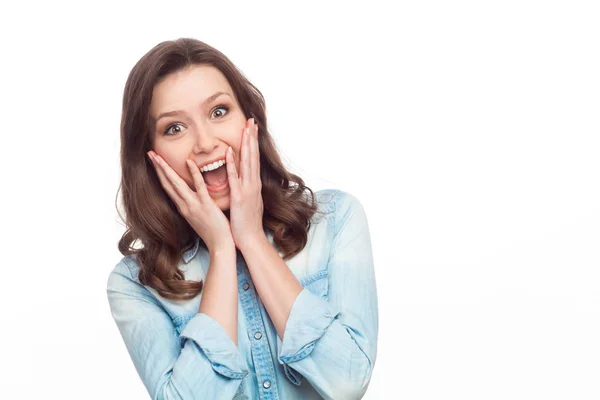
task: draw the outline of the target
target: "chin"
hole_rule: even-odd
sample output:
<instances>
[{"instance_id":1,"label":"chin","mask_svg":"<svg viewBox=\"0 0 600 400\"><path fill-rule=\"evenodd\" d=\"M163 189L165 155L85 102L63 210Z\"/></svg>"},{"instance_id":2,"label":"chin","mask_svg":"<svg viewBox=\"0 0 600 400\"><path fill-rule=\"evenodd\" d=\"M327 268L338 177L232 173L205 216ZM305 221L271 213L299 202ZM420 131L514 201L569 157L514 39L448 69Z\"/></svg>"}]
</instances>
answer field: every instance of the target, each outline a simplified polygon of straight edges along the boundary
<instances>
[{"instance_id":1,"label":"chin","mask_svg":"<svg viewBox=\"0 0 600 400\"><path fill-rule=\"evenodd\" d=\"M229 209L230 205L230 200L229 195L224 195L226 196L220 196L217 198L212 198L222 211L225 211Z\"/></svg>"}]
</instances>

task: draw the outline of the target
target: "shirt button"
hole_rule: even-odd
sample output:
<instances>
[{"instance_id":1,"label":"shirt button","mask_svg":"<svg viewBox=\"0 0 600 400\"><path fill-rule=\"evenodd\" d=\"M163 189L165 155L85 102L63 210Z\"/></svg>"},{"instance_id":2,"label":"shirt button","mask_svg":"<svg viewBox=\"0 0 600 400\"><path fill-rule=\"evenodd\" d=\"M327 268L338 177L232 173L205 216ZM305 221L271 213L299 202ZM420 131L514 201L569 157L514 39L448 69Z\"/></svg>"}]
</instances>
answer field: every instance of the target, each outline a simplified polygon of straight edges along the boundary
<instances>
[{"instance_id":1,"label":"shirt button","mask_svg":"<svg viewBox=\"0 0 600 400\"><path fill-rule=\"evenodd\" d=\"M265 380L263 383L263 387L268 389L271 386L271 382L269 380Z\"/></svg>"},{"instance_id":2,"label":"shirt button","mask_svg":"<svg viewBox=\"0 0 600 400\"><path fill-rule=\"evenodd\" d=\"M249 285L248 283L244 283L243 288L244 290L248 290L249 286Z\"/></svg>"},{"instance_id":3,"label":"shirt button","mask_svg":"<svg viewBox=\"0 0 600 400\"><path fill-rule=\"evenodd\" d=\"M262 336L261 332L256 332L254 335L255 339L257 339L257 340L261 338Z\"/></svg>"}]
</instances>

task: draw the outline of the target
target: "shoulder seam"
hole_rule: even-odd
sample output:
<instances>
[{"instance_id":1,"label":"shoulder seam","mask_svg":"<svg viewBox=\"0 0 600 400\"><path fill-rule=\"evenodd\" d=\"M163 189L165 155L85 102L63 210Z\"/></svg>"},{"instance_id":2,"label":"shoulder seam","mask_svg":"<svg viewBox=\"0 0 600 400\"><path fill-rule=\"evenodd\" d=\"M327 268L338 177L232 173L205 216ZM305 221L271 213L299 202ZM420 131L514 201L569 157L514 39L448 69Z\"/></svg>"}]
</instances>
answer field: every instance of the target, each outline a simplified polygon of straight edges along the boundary
<instances>
[{"instance_id":1,"label":"shoulder seam","mask_svg":"<svg viewBox=\"0 0 600 400\"><path fill-rule=\"evenodd\" d=\"M362 208L362 205L358 199L351 193L342 191L337 191L334 200L334 216L333 221L334 229L333 242L336 238L339 233L339 231L351 215L344 214L344 221L342 221L339 227L337 225L340 221L337 219L343 217L337 213L340 211L338 208L342 203L342 199L347 200L345 201L350 203L346 207L350 209L346 212L354 213L353 206L356 201ZM341 194L339 197L338 194ZM345 197L340 196L342 195Z\"/></svg>"},{"instance_id":2,"label":"shoulder seam","mask_svg":"<svg viewBox=\"0 0 600 400\"><path fill-rule=\"evenodd\" d=\"M136 278L133 277L132 268L136 266L130 264L130 260L126 257L125 256L122 260L122 261L127 267L128 273L129 271L129 276L132 280Z\"/></svg>"},{"instance_id":3,"label":"shoulder seam","mask_svg":"<svg viewBox=\"0 0 600 400\"><path fill-rule=\"evenodd\" d=\"M322 189L317 191L316 193L324 194L329 193L331 193L333 197L334 196L342 190L339 189L332 188L328 189Z\"/></svg>"}]
</instances>

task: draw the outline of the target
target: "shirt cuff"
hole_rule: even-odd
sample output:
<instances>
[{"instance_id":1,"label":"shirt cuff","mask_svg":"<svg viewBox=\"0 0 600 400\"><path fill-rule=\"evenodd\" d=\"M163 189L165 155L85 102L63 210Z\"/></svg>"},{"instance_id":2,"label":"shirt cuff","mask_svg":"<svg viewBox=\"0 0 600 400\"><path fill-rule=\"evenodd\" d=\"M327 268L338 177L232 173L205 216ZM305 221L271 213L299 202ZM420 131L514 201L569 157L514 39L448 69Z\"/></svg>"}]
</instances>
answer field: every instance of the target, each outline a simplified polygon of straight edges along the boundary
<instances>
[{"instance_id":1,"label":"shirt cuff","mask_svg":"<svg viewBox=\"0 0 600 400\"><path fill-rule=\"evenodd\" d=\"M187 324L181 333L180 338L181 347L184 347L186 339L191 339L204 353L209 360L214 370L218 373L227 377L240 379L246 376L249 372L245 362L238 348L221 325L215 320L206 314L202 313L197 313Z\"/></svg>"},{"instance_id":2,"label":"shirt cuff","mask_svg":"<svg viewBox=\"0 0 600 400\"><path fill-rule=\"evenodd\" d=\"M278 338L279 349L278 360L284 367L286 374L292 383L299 385L301 375L293 370L286 369L286 364L296 362L306 357L311 353L315 346L315 342L323 336L338 314L326 300L316 295L304 287L295 300L288 318L284 332L284 337L282 341Z\"/></svg>"}]
</instances>

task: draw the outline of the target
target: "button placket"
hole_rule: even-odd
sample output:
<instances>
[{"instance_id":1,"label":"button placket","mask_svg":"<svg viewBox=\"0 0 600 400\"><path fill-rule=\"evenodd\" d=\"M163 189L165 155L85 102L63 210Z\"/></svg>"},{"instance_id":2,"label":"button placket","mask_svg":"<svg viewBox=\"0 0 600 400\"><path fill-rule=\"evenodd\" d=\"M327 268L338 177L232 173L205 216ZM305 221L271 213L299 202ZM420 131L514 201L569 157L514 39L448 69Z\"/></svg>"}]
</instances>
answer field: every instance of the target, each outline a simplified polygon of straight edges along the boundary
<instances>
[{"instance_id":1,"label":"button placket","mask_svg":"<svg viewBox=\"0 0 600 400\"><path fill-rule=\"evenodd\" d=\"M244 282L241 286L244 290L239 292L239 296L244 312L248 337L254 337L255 340L251 340L250 344L251 350L251 356L254 363L257 383L263 387L259 392L261 399L279 399L277 386L272 386L273 379L275 379L275 369L268 340L261 340L266 329L263 319L261 309L262 305L255 291L249 290L250 286L249 282ZM247 266L244 263L244 275L250 276Z\"/></svg>"}]
</instances>

